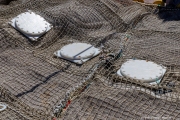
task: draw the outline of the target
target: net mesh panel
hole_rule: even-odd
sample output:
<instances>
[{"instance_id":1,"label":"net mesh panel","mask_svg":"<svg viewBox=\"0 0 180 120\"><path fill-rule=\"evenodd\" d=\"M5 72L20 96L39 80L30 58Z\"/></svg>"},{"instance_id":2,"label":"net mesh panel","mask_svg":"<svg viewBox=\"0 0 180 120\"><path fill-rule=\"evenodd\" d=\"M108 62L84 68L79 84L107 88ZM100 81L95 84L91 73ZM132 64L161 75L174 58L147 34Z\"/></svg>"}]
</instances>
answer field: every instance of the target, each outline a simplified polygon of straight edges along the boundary
<instances>
[{"instance_id":1,"label":"net mesh panel","mask_svg":"<svg viewBox=\"0 0 180 120\"><path fill-rule=\"evenodd\" d=\"M79 98L73 101L67 111L64 115L64 120L68 120L73 119L71 120L80 119L88 119L86 120L97 119L115 120L124 119L143 119L141 120L148 119L177 119L180 117L179 108L179 102L173 102L162 99L157 98L138 90L131 88L132 89L122 88L123 87L117 88L109 87L103 84L100 79L96 79L97 81L92 84L88 89L87 91L82 94ZM126 84L122 85L123 86Z\"/></svg>"},{"instance_id":2,"label":"net mesh panel","mask_svg":"<svg viewBox=\"0 0 180 120\"><path fill-rule=\"evenodd\" d=\"M169 117L173 119L179 118L179 70L179 29L178 25L179 15L177 9L175 16L173 11L157 11L156 7L147 6L135 3L130 0L22 0L8 1L2 0L0 3L0 64L1 68L0 73L0 92L1 102L5 102L9 107L4 111L0 112L0 119L15 119L22 120L26 119L45 120L54 118L54 108L58 105L61 100L66 99L66 91L77 90L71 96L73 99L65 114L60 116L61 118L68 119L145 119L142 117ZM167 71L161 83L153 86L126 78L117 76L116 72L127 59L141 59L155 62L167 67ZM43 17L55 27L39 38L37 42L32 42L27 38L8 24L9 21L21 13L31 10ZM86 62L82 65L77 65L71 62L55 57L53 53L64 46L76 42L88 43L102 49L102 53ZM89 89L80 94L84 89L83 85L87 87L91 81L92 83ZM157 90L163 90L160 92L171 91L165 94L156 94ZM98 64L98 69L93 68Z\"/></svg>"},{"instance_id":3,"label":"net mesh panel","mask_svg":"<svg viewBox=\"0 0 180 120\"><path fill-rule=\"evenodd\" d=\"M131 37L126 43L122 58L111 63L113 65L107 68L106 66L110 65L109 64L108 62L102 69L98 72L109 79L110 76L112 82L117 81L119 80L117 79L113 79L114 77L116 78L116 74L114 74L115 72L119 70L121 65L129 59L140 59L149 61L153 61L158 64L160 64L168 68L167 69L167 70L163 80L162 81L160 85L165 87L168 83L173 82L175 86L176 83L176 90L180 89L179 88L179 62L179 44L178 35L177 33L173 33L165 32L166 33L152 31L140 30L142 31L132 30Z\"/></svg>"}]
</instances>

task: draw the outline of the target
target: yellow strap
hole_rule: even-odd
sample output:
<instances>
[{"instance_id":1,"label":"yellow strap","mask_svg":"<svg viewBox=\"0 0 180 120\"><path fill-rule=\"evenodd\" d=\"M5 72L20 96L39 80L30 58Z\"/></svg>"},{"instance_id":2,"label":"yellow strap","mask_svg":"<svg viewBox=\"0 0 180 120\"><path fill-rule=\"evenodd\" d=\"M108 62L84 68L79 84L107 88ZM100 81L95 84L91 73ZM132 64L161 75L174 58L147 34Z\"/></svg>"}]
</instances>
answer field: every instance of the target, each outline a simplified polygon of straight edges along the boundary
<instances>
[{"instance_id":1,"label":"yellow strap","mask_svg":"<svg viewBox=\"0 0 180 120\"><path fill-rule=\"evenodd\" d=\"M163 0L149 0L149 2L155 4L160 5L164 5L164 4ZM132 0L135 1L144 3L146 3L144 2L148 0ZM148 4L148 3L147 2L147 4Z\"/></svg>"},{"instance_id":2,"label":"yellow strap","mask_svg":"<svg viewBox=\"0 0 180 120\"><path fill-rule=\"evenodd\" d=\"M155 0L153 4L164 5L164 2L161 0Z\"/></svg>"},{"instance_id":3,"label":"yellow strap","mask_svg":"<svg viewBox=\"0 0 180 120\"><path fill-rule=\"evenodd\" d=\"M178 4L177 7L180 8L180 4Z\"/></svg>"}]
</instances>

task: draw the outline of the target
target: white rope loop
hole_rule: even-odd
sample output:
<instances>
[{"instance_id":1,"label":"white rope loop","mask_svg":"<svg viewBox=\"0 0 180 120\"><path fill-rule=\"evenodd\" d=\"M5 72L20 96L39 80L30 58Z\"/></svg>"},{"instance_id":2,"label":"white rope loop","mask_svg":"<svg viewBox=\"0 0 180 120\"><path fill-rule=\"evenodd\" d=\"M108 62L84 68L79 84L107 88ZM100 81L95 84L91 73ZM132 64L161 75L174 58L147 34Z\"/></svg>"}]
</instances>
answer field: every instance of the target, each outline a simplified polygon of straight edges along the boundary
<instances>
[{"instance_id":1,"label":"white rope loop","mask_svg":"<svg viewBox=\"0 0 180 120\"><path fill-rule=\"evenodd\" d=\"M5 110L7 107L5 104L0 103L0 112Z\"/></svg>"}]
</instances>

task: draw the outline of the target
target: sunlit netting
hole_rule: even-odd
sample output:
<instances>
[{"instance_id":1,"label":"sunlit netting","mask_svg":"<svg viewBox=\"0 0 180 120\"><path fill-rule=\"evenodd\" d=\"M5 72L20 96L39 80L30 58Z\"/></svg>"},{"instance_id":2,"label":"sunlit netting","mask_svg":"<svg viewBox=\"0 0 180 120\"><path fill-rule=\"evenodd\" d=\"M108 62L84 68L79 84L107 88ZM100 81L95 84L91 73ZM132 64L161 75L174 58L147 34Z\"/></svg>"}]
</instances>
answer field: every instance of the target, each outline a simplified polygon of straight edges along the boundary
<instances>
[{"instance_id":1,"label":"sunlit netting","mask_svg":"<svg viewBox=\"0 0 180 120\"><path fill-rule=\"evenodd\" d=\"M152 96L139 90L133 89L134 88L129 89L120 87L121 88L116 88L104 86L99 80L100 79L96 79L98 82L93 83L86 92L81 95L80 98L78 98L71 103L70 107L69 107L64 115L64 120L68 120L85 119L89 120L96 119L112 120L127 119L139 119L137 120L143 119L141 120L148 119L177 119L180 117L179 106L179 101L176 102L176 103L165 100L160 99Z\"/></svg>"},{"instance_id":2,"label":"sunlit netting","mask_svg":"<svg viewBox=\"0 0 180 120\"><path fill-rule=\"evenodd\" d=\"M177 85L177 89L179 85L179 59L180 48L179 50L179 41L178 37L179 35L175 33L163 32L165 33L160 32L148 31L141 31L133 30L131 34L128 35L132 37L129 39L125 39L124 51L122 53L122 59L117 60L110 64L114 64L108 68L107 69L107 65L109 65L109 63L107 63L106 67L100 70L100 73L106 75L108 78L110 74L112 75L119 69L122 64L123 63L129 59L138 59L150 61L153 61L164 66L168 69L162 82L162 84L173 81L178 84Z\"/></svg>"},{"instance_id":3,"label":"sunlit netting","mask_svg":"<svg viewBox=\"0 0 180 120\"><path fill-rule=\"evenodd\" d=\"M179 70L180 72L179 63L179 21L178 10L173 18L173 12L162 11L158 11L158 8L135 3L130 0L16 0L12 1L0 0L0 97L0 101L8 105L4 111L0 111L0 119L21 120L47 120L55 118L60 119L90 119L144 119L147 117L169 117L173 119L180 117L178 108L179 98ZM139 83L139 81L117 76L117 71L127 59L138 59L152 61L168 68L161 82L155 85L151 85L147 83ZM18 15L30 10L46 19L49 23L53 25L52 29L35 41L30 40L7 23ZM88 43L101 50L100 54L92 58L81 65L76 64L67 60L56 57L54 53L64 46L73 43Z\"/></svg>"}]
</instances>

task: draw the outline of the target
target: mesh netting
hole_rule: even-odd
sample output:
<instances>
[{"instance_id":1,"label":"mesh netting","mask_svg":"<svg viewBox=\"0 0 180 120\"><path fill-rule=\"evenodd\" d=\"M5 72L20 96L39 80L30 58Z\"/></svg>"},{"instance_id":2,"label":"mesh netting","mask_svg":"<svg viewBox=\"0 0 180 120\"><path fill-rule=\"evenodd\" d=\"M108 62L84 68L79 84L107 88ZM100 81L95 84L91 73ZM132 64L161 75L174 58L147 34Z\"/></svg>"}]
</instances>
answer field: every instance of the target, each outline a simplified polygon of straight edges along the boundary
<instances>
[{"instance_id":1,"label":"mesh netting","mask_svg":"<svg viewBox=\"0 0 180 120\"><path fill-rule=\"evenodd\" d=\"M169 11L170 10L160 9L154 6L149 6L138 4L129 0L16 0L12 1L0 0L0 64L1 68L0 73L0 102L7 103L7 109L0 111L0 119L21 120L31 119L34 120L48 120L56 117L66 119L140 119L152 118L175 119L180 118L179 111L179 85L180 81L179 54L179 20L180 18L178 9ZM167 70L161 82L155 85L151 85L146 83L142 83L136 80L118 76L117 73L123 63L129 59L139 59L148 61L152 61L167 68ZM9 25L8 22L18 15L28 10L30 10L40 15L53 25L52 29L36 41L31 41L26 37ZM54 56L54 52L69 44L78 42L91 44L102 50L101 54L80 65Z\"/></svg>"},{"instance_id":2,"label":"mesh netting","mask_svg":"<svg viewBox=\"0 0 180 120\"><path fill-rule=\"evenodd\" d=\"M64 115L64 119L66 120L85 119L89 119L87 120L96 119L118 120L121 119L143 119L141 120L148 119L177 119L180 117L179 108L179 101L173 102L157 98L145 93L142 91L131 88L131 89L124 88L124 90L121 86L120 88L116 88L105 86L103 84L99 79L95 79L98 81L94 83L93 83L86 92L82 94L79 98L73 101L67 111ZM120 85L125 86L125 83Z\"/></svg>"}]
</instances>

